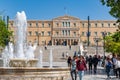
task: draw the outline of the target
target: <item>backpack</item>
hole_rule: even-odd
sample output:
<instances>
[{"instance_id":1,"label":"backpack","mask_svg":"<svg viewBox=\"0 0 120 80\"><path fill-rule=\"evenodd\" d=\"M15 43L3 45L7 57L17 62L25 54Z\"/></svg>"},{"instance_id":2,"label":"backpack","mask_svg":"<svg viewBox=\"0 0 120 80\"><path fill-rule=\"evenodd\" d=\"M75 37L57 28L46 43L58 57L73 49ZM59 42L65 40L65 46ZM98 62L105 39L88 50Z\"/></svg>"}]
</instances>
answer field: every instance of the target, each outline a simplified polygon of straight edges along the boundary
<instances>
[{"instance_id":1,"label":"backpack","mask_svg":"<svg viewBox=\"0 0 120 80\"><path fill-rule=\"evenodd\" d=\"M76 61L74 60L71 61L72 70L76 70Z\"/></svg>"},{"instance_id":2,"label":"backpack","mask_svg":"<svg viewBox=\"0 0 120 80\"><path fill-rule=\"evenodd\" d=\"M112 67L112 63L109 61L108 60L108 64L105 66L111 68Z\"/></svg>"}]
</instances>

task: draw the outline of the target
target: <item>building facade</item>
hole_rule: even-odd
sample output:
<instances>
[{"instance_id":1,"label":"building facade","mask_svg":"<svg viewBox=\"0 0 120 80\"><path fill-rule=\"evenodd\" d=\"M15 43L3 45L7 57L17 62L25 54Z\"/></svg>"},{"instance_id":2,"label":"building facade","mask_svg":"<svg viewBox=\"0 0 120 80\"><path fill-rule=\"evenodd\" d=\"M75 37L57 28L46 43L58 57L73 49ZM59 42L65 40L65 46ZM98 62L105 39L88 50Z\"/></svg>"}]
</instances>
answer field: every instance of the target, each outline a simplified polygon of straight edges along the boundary
<instances>
[{"instance_id":1,"label":"building facade","mask_svg":"<svg viewBox=\"0 0 120 80\"><path fill-rule=\"evenodd\" d=\"M76 45L80 42L84 42L85 43L87 42L88 34L88 20L81 20L78 18L71 16L67 15L63 15L65 16L59 16L61 17L54 18L51 20L28 20L27 23L28 28L27 29L27 43L32 43L32 44L36 42L39 44L37 45ZM102 45L103 45L103 40L102 42L103 35L105 32L108 36L111 33L115 32L117 28L118 27L114 25L115 23L115 21L109 20L90 20L89 29L89 41L90 45L94 45L96 44L95 39L98 38L100 39L99 43L97 44ZM15 28L13 20L10 20L9 23L9 29L13 31L15 35ZM15 40L15 37L14 38Z\"/></svg>"}]
</instances>

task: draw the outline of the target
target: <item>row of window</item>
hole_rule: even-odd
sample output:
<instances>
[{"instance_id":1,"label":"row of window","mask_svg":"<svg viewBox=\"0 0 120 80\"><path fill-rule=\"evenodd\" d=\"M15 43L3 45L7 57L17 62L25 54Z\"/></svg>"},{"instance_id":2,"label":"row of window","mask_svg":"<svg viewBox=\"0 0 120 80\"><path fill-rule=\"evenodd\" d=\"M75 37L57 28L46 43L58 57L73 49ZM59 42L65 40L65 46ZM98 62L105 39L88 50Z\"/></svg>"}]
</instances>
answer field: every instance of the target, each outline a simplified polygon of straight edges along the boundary
<instances>
[{"instance_id":1,"label":"row of window","mask_svg":"<svg viewBox=\"0 0 120 80\"><path fill-rule=\"evenodd\" d=\"M62 30L62 36L70 36L71 32L70 34L70 30ZM77 35L76 32L73 32L73 35L76 36ZM56 32L57 37L59 34L60 36L59 32Z\"/></svg>"},{"instance_id":2,"label":"row of window","mask_svg":"<svg viewBox=\"0 0 120 80\"><path fill-rule=\"evenodd\" d=\"M32 23L28 23L28 26L31 27L33 26ZM48 23L47 27L51 27L51 25L52 24ZM43 23L40 25L43 27L45 27L45 24ZM39 27L38 23L36 23L36 27Z\"/></svg>"},{"instance_id":3,"label":"row of window","mask_svg":"<svg viewBox=\"0 0 120 80\"><path fill-rule=\"evenodd\" d=\"M33 34L31 30L30 32L29 30L28 35L31 36L34 34L37 36L44 36L45 34L44 30L43 32L42 30L40 34L38 31L35 31ZM51 32L49 30L46 35L49 36L51 36Z\"/></svg>"},{"instance_id":4,"label":"row of window","mask_svg":"<svg viewBox=\"0 0 120 80\"><path fill-rule=\"evenodd\" d=\"M91 28L92 24L95 24L92 26L97 27L111 27L115 26L114 23L93 23L89 24L89 28L90 26ZM89 23L82 23L82 27L88 27L86 25Z\"/></svg>"},{"instance_id":5,"label":"row of window","mask_svg":"<svg viewBox=\"0 0 120 80\"><path fill-rule=\"evenodd\" d=\"M88 25L91 27L92 24L95 24L92 26L97 27L107 27L105 26L110 27L116 26L113 24L115 23L92 23ZM62 26L65 27L70 27L71 25L71 23L69 22L62 22ZM89 23L82 23L82 27L87 27L87 24ZM28 23L28 26L31 27L33 26L32 23ZM52 24L48 23L46 24L48 24L47 27L51 27ZM45 27L45 23L42 23L41 26L44 27ZM59 27L60 26L59 23L56 23L56 26ZM36 27L39 27L38 23L36 21ZM76 27L76 23L73 23L73 26ZM13 23L11 23L11 26L13 26ZM101 25L100 26L100 24L101 24Z\"/></svg>"},{"instance_id":6,"label":"row of window","mask_svg":"<svg viewBox=\"0 0 120 80\"><path fill-rule=\"evenodd\" d=\"M93 32L93 35L90 31L89 33L87 32L82 32L82 36L89 36L87 35L92 36L90 35L95 36L100 36L98 35L104 36L104 32L100 32L102 33L100 34L97 32ZM110 35L112 33L108 32L107 31L106 35Z\"/></svg>"},{"instance_id":7,"label":"row of window","mask_svg":"<svg viewBox=\"0 0 120 80\"><path fill-rule=\"evenodd\" d=\"M32 27L33 27L33 24L31 23L27 23L27 26ZM51 25L52 24L48 23L47 27L51 27ZM42 27L45 27L45 25L46 24L42 23ZM37 22L35 26L38 27L39 27L38 23ZM12 22L10 25L13 26L14 26Z\"/></svg>"},{"instance_id":8,"label":"row of window","mask_svg":"<svg viewBox=\"0 0 120 80\"><path fill-rule=\"evenodd\" d=\"M44 36L45 34L44 30L43 32L42 30L41 33L38 33L38 31L36 31L34 32L35 36ZM64 35L62 36L67 35L65 36L70 35L70 30L62 30L62 35ZM34 35L33 34L32 31L29 31L28 34L30 36ZM51 36L51 32L49 30L47 33L47 36ZM73 35L76 36L76 32L73 32ZM56 32L56 35L59 35L59 32Z\"/></svg>"},{"instance_id":9,"label":"row of window","mask_svg":"<svg viewBox=\"0 0 120 80\"><path fill-rule=\"evenodd\" d=\"M82 34L80 35L85 36L89 36L87 35L91 36L91 35L94 36L98 36L101 35L97 32L94 32L93 35L92 34L90 31L88 35L88 32L82 32ZM70 35L70 30L62 30L62 35L64 35L62 36L67 35L65 36ZM41 33L38 33L38 31L35 31L35 35L38 36L44 36L45 34L44 30L43 32L42 30ZM51 32L49 30L47 33L47 36L51 36ZM33 34L32 31L29 31L28 34L30 36ZM76 36L77 35L76 32L73 32L73 35ZM110 32L108 32L105 34L110 35ZM59 32L56 32L56 35L59 35ZM102 37L104 33L105 32L101 32Z\"/></svg>"},{"instance_id":10,"label":"row of window","mask_svg":"<svg viewBox=\"0 0 120 80\"><path fill-rule=\"evenodd\" d=\"M70 30L62 30L62 35L70 35ZM56 32L56 35L59 35L59 32Z\"/></svg>"},{"instance_id":11,"label":"row of window","mask_svg":"<svg viewBox=\"0 0 120 80\"><path fill-rule=\"evenodd\" d=\"M70 22L62 22L63 25L61 26L66 27L70 27Z\"/></svg>"},{"instance_id":12,"label":"row of window","mask_svg":"<svg viewBox=\"0 0 120 80\"><path fill-rule=\"evenodd\" d=\"M28 44L32 44L32 42L34 43L38 43L38 40L36 39L32 40L34 41L28 41ZM46 44L46 40L44 40L40 42L43 42L41 43L45 45Z\"/></svg>"}]
</instances>

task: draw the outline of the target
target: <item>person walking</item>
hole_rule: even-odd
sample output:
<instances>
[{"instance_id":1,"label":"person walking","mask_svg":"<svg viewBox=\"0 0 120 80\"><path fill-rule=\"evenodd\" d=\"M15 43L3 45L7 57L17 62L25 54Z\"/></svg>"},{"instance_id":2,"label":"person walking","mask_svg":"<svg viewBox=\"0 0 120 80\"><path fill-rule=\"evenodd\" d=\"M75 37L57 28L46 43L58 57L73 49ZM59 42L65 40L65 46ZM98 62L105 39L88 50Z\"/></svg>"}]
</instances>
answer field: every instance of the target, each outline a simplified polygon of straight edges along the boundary
<instances>
[{"instance_id":1,"label":"person walking","mask_svg":"<svg viewBox=\"0 0 120 80\"><path fill-rule=\"evenodd\" d=\"M76 65L76 57L74 55L72 61L71 59L70 70L72 80L76 80L77 78Z\"/></svg>"},{"instance_id":2,"label":"person walking","mask_svg":"<svg viewBox=\"0 0 120 80\"><path fill-rule=\"evenodd\" d=\"M71 64L71 59L72 61L71 56L69 56L67 60L68 66L69 68Z\"/></svg>"},{"instance_id":3,"label":"person walking","mask_svg":"<svg viewBox=\"0 0 120 80\"><path fill-rule=\"evenodd\" d=\"M67 51L66 53L66 57L67 59L69 55Z\"/></svg>"},{"instance_id":4,"label":"person walking","mask_svg":"<svg viewBox=\"0 0 120 80\"><path fill-rule=\"evenodd\" d=\"M118 57L115 64L116 74L116 78L119 78L120 80L120 57Z\"/></svg>"},{"instance_id":5,"label":"person walking","mask_svg":"<svg viewBox=\"0 0 120 80\"><path fill-rule=\"evenodd\" d=\"M78 73L79 77L79 80L83 80L84 72L86 70L87 70L86 62L83 56L81 54L76 62L76 69Z\"/></svg>"},{"instance_id":6,"label":"person walking","mask_svg":"<svg viewBox=\"0 0 120 80\"><path fill-rule=\"evenodd\" d=\"M117 56L117 54L116 56L113 52L112 57L113 68L113 72L116 77L117 73L116 64L117 58L116 60Z\"/></svg>"},{"instance_id":7,"label":"person walking","mask_svg":"<svg viewBox=\"0 0 120 80\"><path fill-rule=\"evenodd\" d=\"M74 55L75 56L77 56L77 52L75 50Z\"/></svg>"},{"instance_id":8,"label":"person walking","mask_svg":"<svg viewBox=\"0 0 120 80\"><path fill-rule=\"evenodd\" d=\"M64 51L62 54L62 58L64 58Z\"/></svg>"},{"instance_id":9,"label":"person walking","mask_svg":"<svg viewBox=\"0 0 120 80\"><path fill-rule=\"evenodd\" d=\"M99 61L97 57L97 56L96 54L93 58L93 62L94 70L94 74L98 73L97 72L97 68L98 62Z\"/></svg>"},{"instance_id":10,"label":"person walking","mask_svg":"<svg viewBox=\"0 0 120 80\"><path fill-rule=\"evenodd\" d=\"M88 61L89 73L92 73L92 69L93 59L91 55L90 55L88 59Z\"/></svg>"},{"instance_id":11,"label":"person walking","mask_svg":"<svg viewBox=\"0 0 120 80\"><path fill-rule=\"evenodd\" d=\"M110 72L112 67L112 62L110 58L108 56L105 61L105 65L107 77L109 80L110 76Z\"/></svg>"}]
</instances>

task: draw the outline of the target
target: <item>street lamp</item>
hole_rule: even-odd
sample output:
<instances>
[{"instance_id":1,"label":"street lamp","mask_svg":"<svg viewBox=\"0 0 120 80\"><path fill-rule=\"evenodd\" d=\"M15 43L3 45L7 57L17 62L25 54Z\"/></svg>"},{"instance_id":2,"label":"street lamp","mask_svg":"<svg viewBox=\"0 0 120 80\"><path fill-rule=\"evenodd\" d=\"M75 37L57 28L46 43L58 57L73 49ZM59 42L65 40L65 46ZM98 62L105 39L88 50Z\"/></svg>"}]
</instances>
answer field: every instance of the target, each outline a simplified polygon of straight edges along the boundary
<instances>
[{"instance_id":1,"label":"street lamp","mask_svg":"<svg viewBox=\"0 0 120 80\"><path fill-rule=\"evenodd\" d=\"M98 43L100 40L100 38L96 37L94 38L93 38L96 43L96 55L98 55Z\"/></svg>"},{"instance_id":2,"label":"street lamp","mask_svg":"<svg viewBox=\"0 0 120 80\"><path fill-rule=\"evenodd\" d=\"M103 43L104 55L104 60L105 58L105 38L107 34L106 32L102 32L104 33L102 34L104 42Z\"/></svg>"}]
</instances>

